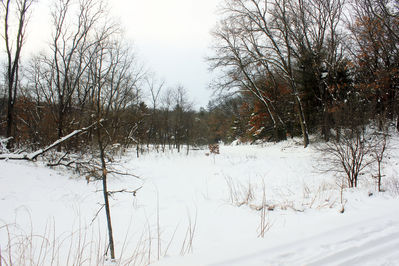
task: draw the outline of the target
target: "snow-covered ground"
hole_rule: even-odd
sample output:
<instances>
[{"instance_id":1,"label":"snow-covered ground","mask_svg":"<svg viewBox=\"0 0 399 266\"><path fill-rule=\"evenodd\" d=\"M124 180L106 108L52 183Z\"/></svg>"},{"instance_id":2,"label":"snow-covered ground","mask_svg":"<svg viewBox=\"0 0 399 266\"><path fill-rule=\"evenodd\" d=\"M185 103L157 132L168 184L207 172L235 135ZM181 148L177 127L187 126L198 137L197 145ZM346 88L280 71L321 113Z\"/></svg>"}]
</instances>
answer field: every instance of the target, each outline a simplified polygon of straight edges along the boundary
<instances>
[{"instance_id":1,"label":"snow-covered ground","mask_svg":"<svg viewBox=\"0 0 399 266\"><path fill-rule=\"evenodd\" d=\"M399 139L395 136L384 170L383 186L387 192L377 193L372 171L362 175L359 189L344 189L341 201L340 179L332 174L321 171L323 162L319 151L312 147L305 149L293 140L277 144L228 146L221 146L219 155L206 156L207 150L190 151L188 157L185 152L147 153L137 159L133 150L118 159L125 170L142 178L127 177L110 178L110 190L134 190L140 187L135 198L130 194L114 194L111 203L111 210L118 265L136 265L152 263L156 265L399 265L399 157L395 145ZM75 176L61 169L48 169L41 163L6 161L0 161L0 234L1 256L8 259L1 263L8 266L11 253L13 265L97 265L109 263L103 261L107 238L104 211L100 210L102 202L101 183L91 182L87 183L85 178ZM264 204L269 209L265 212L260 210Z\"/></svg>"}]
</instances>

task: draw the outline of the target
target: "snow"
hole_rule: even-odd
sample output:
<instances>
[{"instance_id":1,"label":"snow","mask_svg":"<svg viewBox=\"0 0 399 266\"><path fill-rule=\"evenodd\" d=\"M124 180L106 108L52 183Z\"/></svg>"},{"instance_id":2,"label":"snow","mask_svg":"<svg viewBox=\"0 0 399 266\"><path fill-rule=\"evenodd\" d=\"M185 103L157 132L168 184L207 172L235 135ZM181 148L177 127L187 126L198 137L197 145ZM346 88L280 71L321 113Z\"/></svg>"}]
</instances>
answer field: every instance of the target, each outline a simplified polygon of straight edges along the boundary
<instances>
[{"instance_id":1,"label":"snow","mask_svg":"<svg viewBox=\"0 0 399 266\"><path fill-rule=\"evenodd\" d=\"M220 146L220 154L207 156L208 150L192 150L187 157L184 149L180 154L175 151L145 153L138 159L134 150L116 159L124 170L142 178L110 176L109 183L110 190L134 190L142 186L135 198L130 194L115 194L111 200L111 209L117 257L115 264L104 260L103 255L106 248L106 230L104 209L97 214L102 202L101 183L95 182L87 183L85 178L76 176L62 169L47 169L44 162L11 161L0 161L0 237L1 255L8 254L7 244L11 242L15 265L26 265L29 257L44 261L43 265L49 265L55 252L60 265L74 264L79 265L138 265L150 262L154 265L399 265L399 182L398 178L399 162L395 146L399 141L397 136L391 141L392 147L384 171L383 186L387 192L377 192L371 170L361 177L360 186L355 189L345 189L343 193L344 203L340 199L340 189L335 175L319 171L319 166L323 164L319 151L311 146L305 150L295 139L277 144ZM257 210L264 202L269 207L264 220L268 227L263 238L259 237L262 211ZM343 205L345 212L340 214ZM21 247L27 250L21 253Z\"/></svg>"}]
</instances>

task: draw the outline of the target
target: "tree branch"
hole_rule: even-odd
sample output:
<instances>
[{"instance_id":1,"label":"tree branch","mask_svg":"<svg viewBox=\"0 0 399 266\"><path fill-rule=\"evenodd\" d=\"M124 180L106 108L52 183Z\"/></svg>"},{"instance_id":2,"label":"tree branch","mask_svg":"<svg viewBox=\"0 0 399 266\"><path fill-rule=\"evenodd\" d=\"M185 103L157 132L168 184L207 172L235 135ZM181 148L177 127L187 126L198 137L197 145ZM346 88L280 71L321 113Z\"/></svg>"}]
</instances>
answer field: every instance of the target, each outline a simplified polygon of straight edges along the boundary
<instances>
[{"instance_id":1,"label":"tree branch","mask_svg":"<svg viewBox=\"0 0 399 266\"><path fill-rule=\"evenodd\" d=\"M93 127L99 123L103 122L103 120L102 119L87 127L76 130L72 132L66 136L56 141L50 145L43 149L40 149L34 152L27 154L28 153L18 154L0 154L0 160L4 160L8 159L13 160L27 160L32 161L36 159L39 156L56 147L75 136L76 136L88 130Z\"/></svg>"}]
</instances>

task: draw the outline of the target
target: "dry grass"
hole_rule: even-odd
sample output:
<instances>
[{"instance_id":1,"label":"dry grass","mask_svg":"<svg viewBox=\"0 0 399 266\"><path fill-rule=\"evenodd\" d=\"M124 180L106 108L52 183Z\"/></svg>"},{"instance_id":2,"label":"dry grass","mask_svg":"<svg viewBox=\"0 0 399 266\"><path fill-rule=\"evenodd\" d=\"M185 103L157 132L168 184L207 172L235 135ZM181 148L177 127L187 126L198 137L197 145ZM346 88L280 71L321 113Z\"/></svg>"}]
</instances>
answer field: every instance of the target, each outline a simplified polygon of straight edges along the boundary
<instances>
[{"instance_id":1,"label":"dry grass","mask_svg":"<svg viewBox=\"0 0 399 266\"><path fill-rule=\"evenodd\" d=\"M345 202L343 198L343 189L340 190L340 196L338 196L336 184L325 182L316 187L310 187L305 184L303 186L302 196L298 192L293 191L288 188L281 188L281 191L277 191L273 190L274 194L274 199L271 195L266 201L266 186L263 179L261 184L248 182L244 183L234 180L230 177L225 177L227 187L228 199L229 203L237 207L246 206L255 211L259 212L260 222L257 230L258 232L258 237L264 237L266 232L272 227L269 217L270 212L276 210L285 211L292 210L298 212L303 212L307 209L316 209L333 208L338 206L338 203L341 203L339 207L344 206Z\"/></svg>"},{"instance_id":2,"label":"dry grass","mask_svg":"<svg viewBox=\"0 0 399 266\"><path fill-rule=\"evenodd\" d=\"M197 223L197 212L196 212L194 220L193 221L189 212L188 213L188 228L187 228L183 243L181 248L180 255L183 256L189 253L193 252L193 241L196 229Z\"/></svg>"},{"instance_id":3,"label":"dry grass","mask_svg":"<svg viewBox=\"0 0 399 266\"><path fill-rule=\"evenodd\" d=\"M230 203L239 207L243 205L248 205L255 199L254 192L254 188L250 181L248 181L248 184L244 185L240 183L235 181L230 177L225 177L225 180L228 188L229 196L229 201Z\"/></svg>"},{"instance_id":4,"label":"dry grass","mask_svg":"<svg viewBox=\"0 0 399 266\"><path fill-rule=\"evenodd\" d=\"M69 234L56 235L56 228L54 223L46 226L43 233L39 234L35 233L31 230L27 233L15 224L3 224L0 228L0 234L2 238L6 235L5 243L1 247L1 257L2 265L6 266L17 265L102 265L106 262L106 258L101 251L105 249L104 242L101 237L98 239L95 233L89 234L89 228L81 228Z\"/></svg>"},{"instance_id":5,"label":"dry grass","mask_svg":"<svg viewBox=\"0 0 399 266\"><path fill-rule=\"evenodd\" d=\"M193 245L197 223L197 213L193 219L188 212L188 223L184 237L180 245L175 236L180 226L176 226L172 235L164 242L162 236L161 221L159 215L159 210L157 210L157 218L155 229L148 222L142 230L139 236L134 237L129 233L130 225L122 242L118 242L119 249L117 251L119 255L116 260L111 261L106 254L107 246L107 238L106 231L102 230L100 225L96 226L92 225L88 227L80 227L71 233L58 234L54 222L47 225L42 233L36 233L31 229L27 232L15 224L9 224L3 223L0 227L0 266L29 265L35 266L54 265L118 265L148 265L168 255L169 250L172 245L176 248L181 245L180 254L184 255L193 251ZM162 243L166 243L164 249ZM131 241L135 238L135 242Z\"/></svg>"},{"instance_id":6,"label":"dry grass","mask_svg":"<svg viewBox=\"0 0 399 266\"><path fill-rule=\"evenodd\" d=\"M336 194L337 189L336 185L325 182L314 188L311 188L305 184L303 186L302 195L298 194L299 192L292 191L287 187L282 188L277 191L274 189L274 198L269 198L268 202L264 202L263 198L266 190L264 179L261 184L249 182L244 184L234 180L230 177L225 177L228 193L228 202L233 205L238 207L247 206L253 210L260 211L265 208L269 211L272 211L276 209L285 210L303 211L309 208L317 209L328 208L332 208L336 206L338 200Z\"/></svg>"},{"instance_id":7,"label":"dry grass","mask_svg":"<svg viewBox=\"0 0 399 266\"><path fill-rule=\"evenodd\" d=\"M266 189L264 181L263 180L262 187L262 208L260 211L260 220L259 233L258 237L260 237L264 238L266 232L271 228L271 224L268 216L268 209L266 203Z\"/></svg>"}]
</instances>

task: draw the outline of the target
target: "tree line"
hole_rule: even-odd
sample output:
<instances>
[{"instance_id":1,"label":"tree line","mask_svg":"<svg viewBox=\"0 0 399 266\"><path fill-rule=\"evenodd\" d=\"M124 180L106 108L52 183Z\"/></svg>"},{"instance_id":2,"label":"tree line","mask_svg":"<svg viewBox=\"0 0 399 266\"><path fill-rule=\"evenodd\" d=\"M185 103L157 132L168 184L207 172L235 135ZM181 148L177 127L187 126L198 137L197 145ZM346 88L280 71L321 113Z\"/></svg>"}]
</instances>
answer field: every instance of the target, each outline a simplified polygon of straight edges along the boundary
<instances>
[{"instance_id":1,"label":"tree line","mask_svg":"<svg viewBox=\"0 0 399 266\"><path fill-rule=\"evenodd\" d=\"M29 28L29 17L34 7L34 0L2 1L2 32L5 55L3 92L0 101L1 122L0 133L9 139L8 148L26 146L41 147L61 138L73 130L87 126L100 119L110 142L136 146L138 152L151 145L163 151L167 148L181 150L183 146L204 145L222 140L228 142L236 140L253 141L257 139L279 141L291 136L302 136L305 148L309 143L309 134L318 133L327 141L332 137L338 138L342 129L365 125L372 120L393 122L399 128L397 100L398 83L399 3L393 0L225 0L219 9L220 19L213 32L213 54L207 58L211 69L216 69L220 75L211 85L220 97L211 101L206 108L194 110L184 86L168 88L165 83L146 71L135 56L131 46L124 39L120 26L109 16L105 2L93 0L55 0L51 7L51 34L48 38L48 47L42 52L34 54L30 60L21 63L21 55ZM67 143L68 148L83 148L82 144L91 145L98 136L91 130ZM150 96L144 100L145 93Z\"/></svg>"},{"instance_id":2,"label":"tree line","mask_svg":"<svg viewBox=\"0 0 399 266\"><path fill-rule=\"evenodd\" d=\"M58 147L58 149L86 150L100 139L107 139L107 144L136 145L138 152L155 143L157 150L174 149L181 150L183 146L207 144L206 131L203 127L203 115L193 109L186 89L182 86L168 87L145 68L136 57L132 47L124 38L121 27L109 14L106 1L92 0L53 0L50 9L50 22L51 34L43 51L32 54L30 59L22 61L21 57L29 30L29 20L35 7L35 0L1 1L2 36L5 46L6 58L3 73L5 77L0 96L0 134L8 138L7 147L10 151L29 147L33 149L40 148L62 138L74 130L85 127L101 120L101 125L106 136L98 135L93 128ZM145 94L150 95L145 100Z\"/></svg>"}]
</instances>

